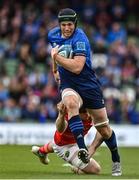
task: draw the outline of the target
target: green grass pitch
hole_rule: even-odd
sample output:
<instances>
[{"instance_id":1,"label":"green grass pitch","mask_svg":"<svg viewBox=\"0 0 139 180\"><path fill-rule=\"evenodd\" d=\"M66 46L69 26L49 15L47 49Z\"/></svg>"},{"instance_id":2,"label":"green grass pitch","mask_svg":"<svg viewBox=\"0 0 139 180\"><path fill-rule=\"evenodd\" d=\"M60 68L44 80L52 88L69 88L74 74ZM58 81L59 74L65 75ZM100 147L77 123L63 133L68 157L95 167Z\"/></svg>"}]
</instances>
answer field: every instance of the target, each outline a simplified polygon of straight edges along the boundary
<instances>
[{"instance_id":1,"label":"green grass pitch","mask_svg":"<svg viewBox=\"0 0 139 180\"><path fill-rule=\"evenodd\" d=\"M37 157L32 154L30 150L31 146L8 145L7 145L1 145L0 148L0 179L139 179L139 148L131 148L127 147L121 148L119 149L121 156L122 167L123 171L123 175L120 177L112 177L111 174L111 159L110 154L107 148L105 147L100 147L94 157L100 164L102 168L101 174L96 176L97 175L78 175L74 174L71 172L69 167L66 167L62 165L66 163L55 155L57 154L51 154L49 155L50 163L49 165L44 165L40 163Z\"/></svg>"}]
</instances>

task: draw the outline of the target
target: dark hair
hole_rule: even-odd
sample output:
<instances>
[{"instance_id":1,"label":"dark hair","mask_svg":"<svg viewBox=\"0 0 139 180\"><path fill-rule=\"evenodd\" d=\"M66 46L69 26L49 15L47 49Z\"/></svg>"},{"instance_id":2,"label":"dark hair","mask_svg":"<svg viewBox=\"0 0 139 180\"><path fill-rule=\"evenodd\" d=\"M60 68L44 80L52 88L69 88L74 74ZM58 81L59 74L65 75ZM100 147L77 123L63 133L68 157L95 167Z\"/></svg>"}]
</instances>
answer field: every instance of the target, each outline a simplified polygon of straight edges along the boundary
<instances>
[{"instance_id":1,"label":"dark hair","mask_svg":"<svg viewBox=\"0 0 139 180\"><path fill-rule=\"evenodd\" d=\"M73 9L67 8L63 9L62 8L58 14L58 17L59 23L63 21L73 21L71 22L75 23L76 26L77 22L77 14L76 13Z\"/></svg>"}]
</instances>

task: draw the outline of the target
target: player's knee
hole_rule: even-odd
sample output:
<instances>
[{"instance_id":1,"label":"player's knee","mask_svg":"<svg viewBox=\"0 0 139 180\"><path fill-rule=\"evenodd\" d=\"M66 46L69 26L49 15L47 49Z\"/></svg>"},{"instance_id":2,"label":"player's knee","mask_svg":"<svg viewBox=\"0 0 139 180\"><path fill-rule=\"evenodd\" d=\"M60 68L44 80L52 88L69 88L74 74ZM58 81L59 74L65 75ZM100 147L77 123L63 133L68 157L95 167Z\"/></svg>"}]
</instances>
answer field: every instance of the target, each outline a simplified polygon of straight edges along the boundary
<instances>
[{"instance_id":1,"label":"player's knee","mask_svg":"<svg viewBox=\"0 0 139 180\"><path fill-rule=\"evenodd\" d=\"M101 166L93 159L91 157L90 162L88 165L89 166L86 166L83 170L84 173L89 174L99 174L101 170Z\"/></svg>"},{"instance_id":2,"label":"player's knee","mask_svg":"<svg viewBox=\"0 0 139 180\"><path fill-rule=\"evenodd\" d=\"M92 168L90 172L92 174L98 174L96 175L100 174L101 168L99 164L94 165L96 166L92 166Z\"/></svg>"},{"instance_id":3,"label":"player's knee","mask_svg":"<svg viewBox=\"0 0 139 180\"><path fill-rule=\"evenodd\" d=\"M98 163L95 168L95 170L94 174L100 174L101 168L101 167Z\"/></svg>"},{"instance_id":4,"label":"player's knee","mask_svg":"<svg viewBox=\"0 0 139 180\"><path fill-rule=\"evenodd\" d=\"M74 110L79 109L79 107L77 101L76 101L73 99L71 99L67 104L67 110L70 111Z\"/></svg>"},{"instance_id":5,"label":"player's knee","mask_svg":"<svg viewBox=\"0 0 139 180\"><path fill-rule=\"evenodd\" d=\"M96 175L100 174L101 168L99 164L95 165L94 167L94 165L89 169L84 171L84 173L89 174L96 174Z\"/></svg>"}]
</instances>

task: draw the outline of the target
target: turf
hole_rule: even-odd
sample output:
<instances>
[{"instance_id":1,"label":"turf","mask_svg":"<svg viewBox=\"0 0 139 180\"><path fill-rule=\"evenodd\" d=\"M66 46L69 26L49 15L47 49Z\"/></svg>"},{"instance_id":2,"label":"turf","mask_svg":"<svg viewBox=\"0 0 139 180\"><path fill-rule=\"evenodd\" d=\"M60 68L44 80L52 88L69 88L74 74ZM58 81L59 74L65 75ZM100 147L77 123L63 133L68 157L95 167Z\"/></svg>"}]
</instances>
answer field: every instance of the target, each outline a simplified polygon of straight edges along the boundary
<instances>
[{"instance_id":1,"label":"turf","mask_svg":"<svg viewBox=\"0 0 139 180\"><path fill-rule=\"evenodd\" d=\"M71 172L69 167L66 167L62 165L66 163L55 155L57 154L50 154L49 158L51 160L50 164L46 166L40 163L37 157L33 155L30 151L31 147L29 146L7 145L1 145L0 148L0 179L122 179L139 179L139 148L120 148L121 160L122 162L123 174L121 177L117 177L115 178L111 176L111 161L110 154L107 148L103 147L99 148L95 156L94 157L100 164L102 166L102 170L100 175L96 176L97 175L78 175L74 174Z\"/></svg>"}]
</instances>

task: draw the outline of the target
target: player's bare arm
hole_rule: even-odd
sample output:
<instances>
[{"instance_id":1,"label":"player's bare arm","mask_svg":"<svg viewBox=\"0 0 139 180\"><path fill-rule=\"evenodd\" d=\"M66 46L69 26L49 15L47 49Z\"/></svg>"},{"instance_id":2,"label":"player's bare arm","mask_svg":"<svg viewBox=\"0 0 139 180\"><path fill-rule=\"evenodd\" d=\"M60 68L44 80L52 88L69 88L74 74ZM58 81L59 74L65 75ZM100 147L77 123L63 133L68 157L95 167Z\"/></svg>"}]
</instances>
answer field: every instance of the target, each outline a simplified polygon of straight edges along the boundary
<instances>
[{"instance_id":1,"label":"player's bare arm","mask_svg":"<svg viewBox=\"0 0 139 180\"><path fill-rule=\"evenodd\" d=\"M56 69L54 72L53 70L53 75L55 80L58 85L60 85L60 76L58 71Z\"/></svg>"},{"instance_id":2,"label":"player's bare arm","mask_svg":"<svg viewBox=\"0 0 139 180\"><path fill-rule=\"evenodd\" d=\"M57 72L57 66L56 62L52 59L52 72L55 73Z\"/></svg>"},{"instance_id":3,"label":"player's bare arm","mask_svg":"<svg viewBox=\"0 0 139 180\"><path fill-rule=\"evenodd\" d=\"M90 146L88 147L89 155L91 158L93 156L97 149L102 143L103 142L103 138L99 132L97 131L94 139Z\"/></svg>"},{"instance_id":4,"label":"player's bare arm","mask_svg":"<svg viewBox=\"0 0 139 180\"><path fill-rule=\"evenodd\" d=\"M82 70L84 66L85 62L85 56L74 56L74 58L72 59L66 58L58 54L59 49L57 48L59 47L54 47L56 48L52 48L51 52L51 56L54 61L69 71L76 74L80 74L80 73Z\"/></svg>"},{"instance_id":5,"label":"player's bare arm","mask_svg":"<svg viewBox=\"0 0 139 180\"><path fill-rule=\"evenodd\" d=\"M56 62L52 59L52 70L54 77L55 81L59 84L60 83L59 80L60 82L59 73L57 69L57 65Z\"/></svg>"},{"instance_id":6,"label":"player's bare arm","mask_svg":"<svg viewBox=\"0 0 139 180\"><path fill-rule=\"evenodd\" d=\"M66 108L62 102L60 102L57 106L58 112L58 116L56 120L56 128L60 133L64 132L67 127L67 123L65 119L66 109Z\"/></svg>"}]
</instances>

